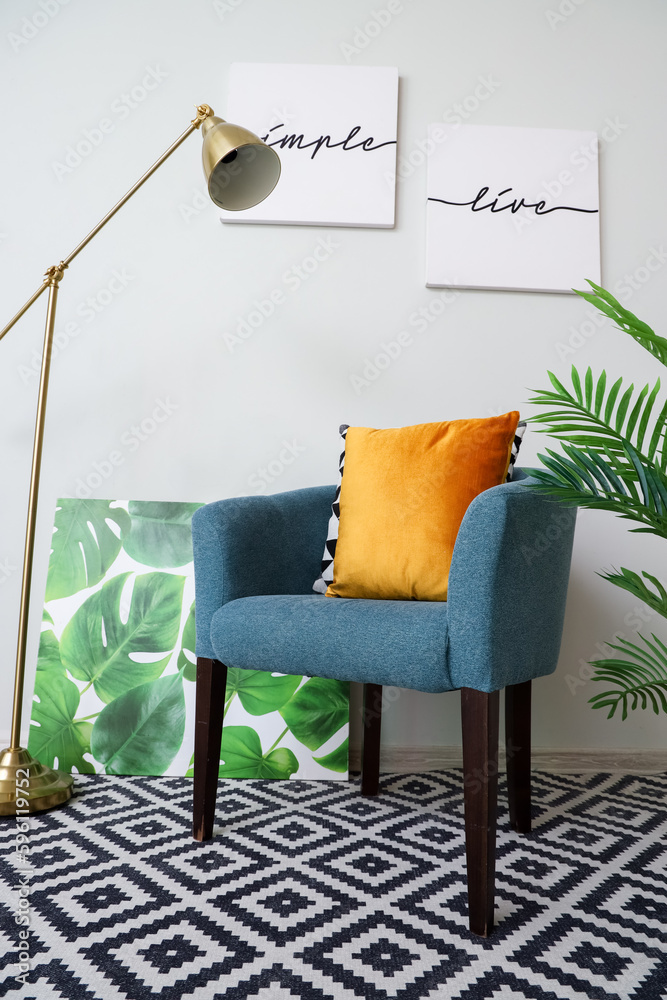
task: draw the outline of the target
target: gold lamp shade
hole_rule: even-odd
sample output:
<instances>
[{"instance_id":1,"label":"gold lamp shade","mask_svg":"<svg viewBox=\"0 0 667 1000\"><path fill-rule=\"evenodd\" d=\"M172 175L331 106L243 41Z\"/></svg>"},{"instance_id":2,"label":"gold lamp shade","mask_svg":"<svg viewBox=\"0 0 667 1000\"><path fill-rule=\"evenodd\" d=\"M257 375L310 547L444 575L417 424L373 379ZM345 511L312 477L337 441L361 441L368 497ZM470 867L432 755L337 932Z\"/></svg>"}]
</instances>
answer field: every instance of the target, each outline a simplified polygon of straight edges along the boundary
<instances>
[{"instance_id":1,"label":"gold lamp shade","mask_svg":"<svg viewBox=\"0 0 667 1000\"><path fill-rule=\"evenodd\" d=\"M228 211L239 211L253 207L265 199L277 184L281 170L280 160L275 151L251 132L242 127L231 124L216 116L210 116L202 123L203 143L203 167L211 199L219 207Z\"/></svg>"}]
</instances>

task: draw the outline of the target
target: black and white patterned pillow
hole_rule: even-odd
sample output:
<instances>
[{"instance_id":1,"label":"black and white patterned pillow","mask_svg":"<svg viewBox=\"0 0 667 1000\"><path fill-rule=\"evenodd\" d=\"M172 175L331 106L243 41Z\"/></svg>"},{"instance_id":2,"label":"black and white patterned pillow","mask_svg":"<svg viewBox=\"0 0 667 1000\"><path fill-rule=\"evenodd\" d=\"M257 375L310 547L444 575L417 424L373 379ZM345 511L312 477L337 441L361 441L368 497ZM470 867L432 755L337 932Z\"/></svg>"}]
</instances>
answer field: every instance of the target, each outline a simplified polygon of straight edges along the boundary
<instances>
[{"instance_id":1,"label":"black and white patterned pillow","mask_svg":"<svg viewBox=\"0 0 667 1000\"><path fill-rule=\"evenodd\" d=\"M314 584L312 589L318 593L325 594L329 584L333 582L333 568L334 558L339 529L341 484L345 460L345 439L349 425L341 424L338 431L343 439L343 448L339 461L339 478L332 506L332 512L328 525L328 532L321 564L321 572Z\"/></svg>"},{"instance_id":2,"label":"black and white patterned pillow","mask_svg":"<svg viewBox=\"0 0 667 1000\"><path fill-rule=\"evenodd\" d=\"M506 483L512 480L516 461L527 426L527 421L519 421L516 430L512 446L508 470L506 478Z\"/></svg>"},{"instance_id":3,"label":"black and white patterned pillow","mask_svg":"<svg viewBox=\"0 0 667 1000\"><path fill-rule=\"evenodd\" d=\"M339 461L339 478L334 499L332 503L332 512L328 525L328 532L321 564L321 571L312 588L316 593L325 594L329 584L333 582L334 570L334 557L339 531L340 509L340 497L345 458L345 443L346 435L350 425L342 424L338 430L343 440L343 448ZM527 425L526 421L519 421L512 445L506 483L512 480L515 465Z\"/></svg>"}]
</instances>

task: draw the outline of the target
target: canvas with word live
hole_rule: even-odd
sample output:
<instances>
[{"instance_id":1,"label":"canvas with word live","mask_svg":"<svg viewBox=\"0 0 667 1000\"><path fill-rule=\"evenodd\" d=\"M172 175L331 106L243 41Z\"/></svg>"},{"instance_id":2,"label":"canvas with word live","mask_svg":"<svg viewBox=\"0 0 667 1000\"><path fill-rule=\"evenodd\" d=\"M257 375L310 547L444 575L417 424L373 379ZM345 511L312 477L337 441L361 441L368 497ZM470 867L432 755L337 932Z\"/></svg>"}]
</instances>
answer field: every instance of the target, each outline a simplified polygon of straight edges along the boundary
<instances>
[{"instance_id":1,"label":"canvas with word live","mask_svg":"<svg viewBox=\"0 0 667 1000\"><path fill-rule=\"evenodd\" d=\"M194 576L190 520L199 503L62 499L57 501L31 719L29 750L45 764L71 772L139 775L192 774L195 690ZM229 778L347 778L349 701L347 686L335 681L229 669L220 774Z\"/></svg>"},{"instance_id":2,"label":"canvas with word live","mask_svg":"<svg viewBox=\"0 0 667 1000\"><path fill-rule=\"evenodd\" d=\"M427 198L427 286L568 292L585 287L587 279L600 283L600 235L598 177L598 141L595 132L558 129L436 124L429 127Z\"/></svg>"}]
</instances>

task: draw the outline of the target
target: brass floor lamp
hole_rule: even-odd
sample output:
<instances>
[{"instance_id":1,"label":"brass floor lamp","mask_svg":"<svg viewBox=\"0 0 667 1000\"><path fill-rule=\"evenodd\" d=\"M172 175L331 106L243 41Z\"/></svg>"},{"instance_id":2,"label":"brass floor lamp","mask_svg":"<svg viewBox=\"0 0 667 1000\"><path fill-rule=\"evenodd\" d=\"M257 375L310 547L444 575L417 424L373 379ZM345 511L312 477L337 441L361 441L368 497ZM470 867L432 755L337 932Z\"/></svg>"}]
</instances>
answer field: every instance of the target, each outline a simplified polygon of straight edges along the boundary
<instances>
[{"instance_id":1,"label":"brass floor lamp","mask_svg":"<svg viewBox=\"0 0 667 1000\"><path fill-rule=\"evenodd\" d=\"M72 775L47 768L20 746L20 735L34 543L49 374L59 284L71 262L102 228L190 134L201 127L203 139L203 165L210 197L217 206L232 211L247 209L259 203L271 193L280 176L280 161L275 151L246 129L226 122L215 116L209 105L200 105L191 124L64 260L48 269L39 288L0 333L1 340L47 288L49 293L37 405L21 594L11 735L9 747L0 752L0 815L24 814L46 810L67 801L73 793Z\"/></svg>"}]
</instances>

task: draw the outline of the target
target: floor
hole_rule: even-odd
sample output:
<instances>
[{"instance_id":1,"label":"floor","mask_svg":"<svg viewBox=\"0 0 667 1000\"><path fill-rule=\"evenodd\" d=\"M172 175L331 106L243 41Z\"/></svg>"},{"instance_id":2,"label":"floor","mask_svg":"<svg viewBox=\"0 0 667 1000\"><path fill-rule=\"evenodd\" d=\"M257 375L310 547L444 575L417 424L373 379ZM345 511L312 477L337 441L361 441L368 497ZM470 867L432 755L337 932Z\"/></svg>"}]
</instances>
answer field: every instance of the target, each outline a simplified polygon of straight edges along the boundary
<instances>
[{"instance_id":1,"label":"floor","mask_svg":"<svg viewBox=\"0 0 667 1000\"><path fill-rule=\"evenodd\" d=\"M495 1000L667 1000L667 776L534 774L534 832L525 836L510 832L501 777L495 934L487 940L471 937L467 927L461 773L453 770L417 775L383 775L378 799L361 799L358 782L220 782L215 840L203 846L189 838L191 782L181 778L77 777L77 797L62 808L30 819L25 856L15 853L17 821L5 820L0 827L0 996L42 1000L131 1000L195 998L345 1000L354 998L416 1000L425 997Z\"/></svg>"}]
</instances>

